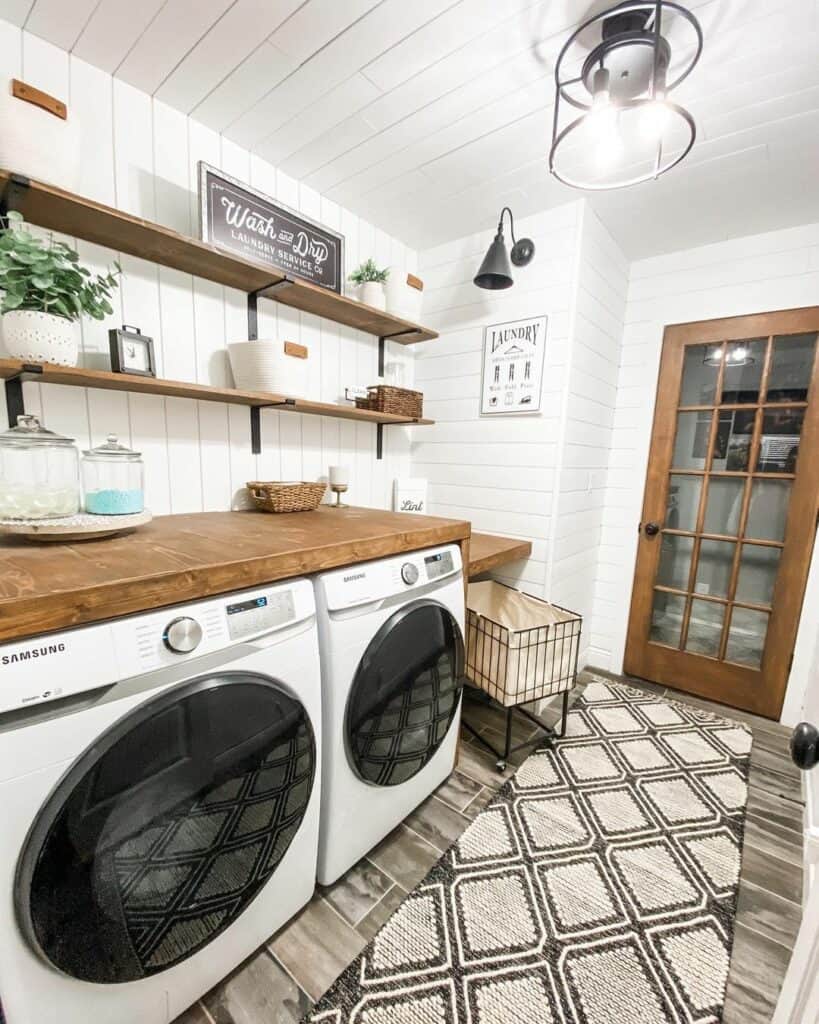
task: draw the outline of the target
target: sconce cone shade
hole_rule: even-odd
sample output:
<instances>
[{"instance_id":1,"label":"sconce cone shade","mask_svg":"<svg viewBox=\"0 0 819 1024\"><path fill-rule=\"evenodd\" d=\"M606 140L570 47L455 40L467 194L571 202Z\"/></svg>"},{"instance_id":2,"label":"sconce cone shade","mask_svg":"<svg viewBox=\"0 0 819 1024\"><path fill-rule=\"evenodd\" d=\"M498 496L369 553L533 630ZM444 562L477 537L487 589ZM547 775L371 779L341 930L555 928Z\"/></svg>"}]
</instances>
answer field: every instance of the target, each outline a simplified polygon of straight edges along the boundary
<instances>
[{"instance_id":1,"label":"sconce cone shade","mask_svg":"<svg viewBox=\"0 0 819 1024\"><path fill-rule=\"evenodd\" d=\"M499 231L490 246L474 279L474 284L482 289L495 290L507 289L512 286L513 282L509 257L502 232Z\"/></svg>"}]
</instances>

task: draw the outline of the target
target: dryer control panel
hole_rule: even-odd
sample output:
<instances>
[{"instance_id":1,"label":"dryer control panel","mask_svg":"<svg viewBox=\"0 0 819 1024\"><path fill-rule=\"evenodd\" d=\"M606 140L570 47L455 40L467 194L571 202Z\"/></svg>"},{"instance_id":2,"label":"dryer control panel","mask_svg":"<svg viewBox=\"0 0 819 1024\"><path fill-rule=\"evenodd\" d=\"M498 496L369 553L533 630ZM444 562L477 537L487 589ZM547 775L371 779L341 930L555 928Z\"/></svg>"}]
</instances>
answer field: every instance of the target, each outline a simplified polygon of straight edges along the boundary
<instances>
[{"instance_id":1,"label":"dryer control panel","mask_svg":"<svg viewBox=\"0 0 819 1024\"><path fill-rule=\"evenodd\" d=\"M347 569L324 574L318 580L328 610L341 610L413 592L435 584L443 584L460 575L462 567L459 545L450 545L441 548L410 552L391 558L355 565Z\"/></svg>"}]
</instances>

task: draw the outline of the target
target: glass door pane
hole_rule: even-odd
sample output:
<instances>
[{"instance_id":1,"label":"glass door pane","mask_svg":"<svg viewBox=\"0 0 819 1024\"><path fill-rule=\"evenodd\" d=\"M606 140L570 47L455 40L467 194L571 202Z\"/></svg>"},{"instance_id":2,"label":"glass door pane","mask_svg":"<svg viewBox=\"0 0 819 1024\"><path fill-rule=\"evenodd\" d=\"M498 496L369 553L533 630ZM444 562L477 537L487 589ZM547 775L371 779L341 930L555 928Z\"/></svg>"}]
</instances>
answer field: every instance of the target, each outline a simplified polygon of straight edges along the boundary
<instances>
[{"instance_id":1,"label":"glass door pane","mask_svg":"<svg viewBox=\"0 0 819 1024\"><path fill-rule=\"evenodd\" d=\"M684 356L671 467L667 480L665 517L659 541L648 643L759 668L763 654L770 609L781 556L795 468L817 340L817 334L731 340L715 345L688 345Z\"/></svg>"}]
</instances>

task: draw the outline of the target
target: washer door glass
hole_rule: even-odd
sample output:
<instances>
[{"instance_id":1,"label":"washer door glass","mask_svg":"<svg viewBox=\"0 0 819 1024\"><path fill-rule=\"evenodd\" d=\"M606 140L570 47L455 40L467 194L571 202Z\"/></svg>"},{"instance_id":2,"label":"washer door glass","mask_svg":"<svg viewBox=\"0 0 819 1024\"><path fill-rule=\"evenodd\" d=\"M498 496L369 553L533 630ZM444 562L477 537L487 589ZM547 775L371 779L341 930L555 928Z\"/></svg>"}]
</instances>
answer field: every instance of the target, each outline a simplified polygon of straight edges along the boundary
<instances>
[{"instance_id":1,"label":"washer door glass","mask_svg":"<svg viewBox=\"0 0 819 1024\"><path fill-rule=\"evenodd\" d=\"M80 757L54 790L29 833L18 864L15 892L18 921L33 947L60 971L74 978L97 983L124 983L156 974L190 957L232 924L270 879L302 823L313 785L316 757L313 729L304 707L272 680L259 674L239 672L203 677L166 692L125 716Z\"/></svg>"},{"instance_id":2,"label":"washer door glass","mask_svg":"<svg viewBox=\"0 0 819 1024\"><path fill-rule=\"evenodd\" d=\"M404 607L387 620L369 645L357 669L347 703L345 729L348 756L357 774L366 782L383 786L398 785L413 777L429 762L443 741L456 714L462 685L463 665L463 638L457 622L446 608L432 601L421 601Z\"/></svg>"}]
</instances>

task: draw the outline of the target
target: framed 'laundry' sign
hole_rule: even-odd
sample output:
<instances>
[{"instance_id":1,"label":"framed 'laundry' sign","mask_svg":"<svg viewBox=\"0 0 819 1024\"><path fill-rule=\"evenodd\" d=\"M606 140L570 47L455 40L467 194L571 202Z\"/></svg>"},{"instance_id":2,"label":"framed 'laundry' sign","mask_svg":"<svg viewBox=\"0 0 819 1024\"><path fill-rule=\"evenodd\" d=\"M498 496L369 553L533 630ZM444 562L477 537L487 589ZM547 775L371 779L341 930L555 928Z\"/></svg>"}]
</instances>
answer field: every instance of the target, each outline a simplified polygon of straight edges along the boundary
<instances>
[{"instance_id":1,"label":"framed 'laundry' sign","mask_svg":"<svg viewBox=\"0 0 819 1024\"><path fill-rule=\"evenodd\" d=\"M484 336L480 415L535 413L540 411L547 325L546 315L486 326Z\"/></svg>"},{"instance_id":2,"label":"framed 'laundry' sign","mask_svg":"<svg viewBox=\"0 0 819 1024\"><path fill-rule=\"evenodd\" d=\"M200 233L202 240L220 249L336 292L342 293L344 260L344 237L279 203L267 196L200 160L199 165L199 185Z\"/></svg>"}]
</instances>

